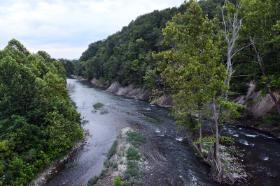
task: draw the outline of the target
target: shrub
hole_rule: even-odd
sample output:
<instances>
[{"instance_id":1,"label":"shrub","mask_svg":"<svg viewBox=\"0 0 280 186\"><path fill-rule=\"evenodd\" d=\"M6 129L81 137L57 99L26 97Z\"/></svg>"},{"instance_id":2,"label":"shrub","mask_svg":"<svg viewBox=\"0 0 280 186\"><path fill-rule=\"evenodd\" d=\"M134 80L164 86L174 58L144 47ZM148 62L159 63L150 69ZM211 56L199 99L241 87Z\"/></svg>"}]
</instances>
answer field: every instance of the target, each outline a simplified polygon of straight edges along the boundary
<instances>
[{"instance_id":1,"label":"shrub","mask_svg":"<svg viewBox=\"0 0 280 186\"><path fill-rule=\"evenodd\" d=\"M139 146L141 144L145 142L145 139L142 134L141 134L137 132L131 132L131 131L127 133L128 139L129 142L135 146Z\"/></svg>"},{"instance_id":2,"label":"shrub","mask_svg":"<svg viewBox=\"0 0 280 186\"><path fill-rule=\"evenodd\" d=\"M114 186L121 186L122 184L121 178L118 176L117 175L114 179Z\"/></svg>"},{"instance_id":3,"label":"shrub","mask_svg":"<svg viewBox=\"0 0 280 186\"><path fill-rule=\"evenodd\" d=\"M128 179L132 177L135 177L139 175L139 170L138 163L134 161L128 161L126 173L125 171L125 178Z\"/></svg>"},{"instance_id":4,"label":"shrub","mask_svg":"<svg viewBox=\"0 0 280 186\"><path fill-rule=\"evenodd\" d=\"M130 160L139 160L140 158L140 156L138 150L133 147L129 147L129 149L127 151L127 159Z\"/></svg>"}]
</instances>

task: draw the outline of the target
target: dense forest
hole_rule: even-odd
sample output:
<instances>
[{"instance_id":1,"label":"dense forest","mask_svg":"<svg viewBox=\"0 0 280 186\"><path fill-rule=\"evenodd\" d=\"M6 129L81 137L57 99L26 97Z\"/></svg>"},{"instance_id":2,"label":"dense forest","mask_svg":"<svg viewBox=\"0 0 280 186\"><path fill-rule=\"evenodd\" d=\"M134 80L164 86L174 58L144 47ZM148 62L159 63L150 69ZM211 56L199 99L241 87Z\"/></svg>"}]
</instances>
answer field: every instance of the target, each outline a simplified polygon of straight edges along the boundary
<instances>
[{"instance_id":1,"label":"dense forest","mask_svg":"<svg viewBox=\"0 0 280 186\"><path fill-rule=\"evenodd\" d=\"M75 143L83 137L83 133L80 126L80 116L75 109L67 94L65 72L63 66L57 61L53 59L44 51L40 51L35 54L30 53L21 43L16 40L11 40L5 48L0 51L0 185L26 185L43 169L48 166L56 159L63 155L72 148Z\"/></svg>"},{"instance_id":2,"label":"dense forest","mask_svg":"<svg viewBox=\"0 0 280 186\"><path fill-rule=\"evenodd\" d=\"M216 180L221 181L225 176L225 166L220 158L220 144L226 139L220 136L220 127L223 123L228 122L244 114L244 105L238 103L234 100L242 95L246 95L248 84L253 82L257 90L270 96L275 106L276 117L279 118L280 108L280 102L276 95L280 85L280 10L280 2L276 0L241 0L237 1L207 0L196 1L192 0L177 8L156 11L138 18L120 31L104 40L90 44L88 49L84 52L79 60L74 62L64 61L65 66L69 74L81 76L89 80L95 78L109 84L117 81L124 86L131 84L153 90L156 95L165 94L172 95L174 102L173 113L178 123L186 125L194 130L192 137L195 145L202 156L207 157L211 154L210 163L214 169ZM203 119L208 119L212 121L214 131L212 135L203 136ZM192 117L192 125L188 122Z\"/></svg>"}]
</instances>

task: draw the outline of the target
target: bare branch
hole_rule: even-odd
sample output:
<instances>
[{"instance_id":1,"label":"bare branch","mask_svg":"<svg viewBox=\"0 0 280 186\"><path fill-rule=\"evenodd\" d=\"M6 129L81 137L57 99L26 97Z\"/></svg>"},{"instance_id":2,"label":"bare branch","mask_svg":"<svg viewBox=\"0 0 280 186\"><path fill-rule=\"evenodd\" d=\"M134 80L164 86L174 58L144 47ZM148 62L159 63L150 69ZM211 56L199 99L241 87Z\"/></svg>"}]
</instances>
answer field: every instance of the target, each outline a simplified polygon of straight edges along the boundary
<instances>
[{"instance_id":1,"label":"bare branch","mask_svg":"<svg viewBox=\"0 0 280 186\"><path fill-rule=\"evenodd\" d=\"M241 51L248 47L252 45L252 43L249 43L249 44L242 47L236 50L231 56L232 58Z\"/></svg>"}]
</instances>

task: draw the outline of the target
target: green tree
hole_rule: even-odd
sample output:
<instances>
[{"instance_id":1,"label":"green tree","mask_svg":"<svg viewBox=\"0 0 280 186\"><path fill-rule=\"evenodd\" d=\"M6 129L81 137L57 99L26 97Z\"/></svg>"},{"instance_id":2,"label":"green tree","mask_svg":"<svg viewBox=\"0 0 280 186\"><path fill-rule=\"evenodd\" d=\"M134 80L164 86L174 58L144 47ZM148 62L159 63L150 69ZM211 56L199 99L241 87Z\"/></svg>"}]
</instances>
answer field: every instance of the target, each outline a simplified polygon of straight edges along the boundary
<instances>
[{"instance_id":1,"label":"green tree","mask_svg":"<svg viewBox=\"0 0 280 186\"><path fill-rule=\"evenodd\" d=\"M37 54L32 54L19 42L15 40L11 40L6 48L0 51L0 185L26 185L44 168L60 156L68 151L83 135L80 123L80 118L74 107L71 103L67 94L65 75L65 71L61 63L51 58L47 53L42 51Z\"/></svg>"},{"instance_id":2,"label":"green tree","mask_svg":"<svg viewBox=\"0 0 280 186\"><path fill-rule=\"evenodd\" d=\"M202 118L212 119L213 123L215 141L213 156L213 167L217 172L217 180L221 181L223 172L220 157L220 139L219 126L232 114L237 114L238 105L226 100L225 94L228 88L225 82L227 76L227 72L225 66L222 62L221 38L219 37L217 24L215 20L210 20L204 16L202 10L197 2L193 0L187 3L187 11L183 14L178 14L169 22L164 30L164 38L168 45L173 46L170 50L165 51L159 54L163 61L163 65L162 77L166 83L170 88L169 92L173 95L174 103L174 113L175 117L179 123L186 123L188 115L197 116L197 123L200 133L198 142L201 150L202 140L201 134Z\"/></svg>"}]
</instances>

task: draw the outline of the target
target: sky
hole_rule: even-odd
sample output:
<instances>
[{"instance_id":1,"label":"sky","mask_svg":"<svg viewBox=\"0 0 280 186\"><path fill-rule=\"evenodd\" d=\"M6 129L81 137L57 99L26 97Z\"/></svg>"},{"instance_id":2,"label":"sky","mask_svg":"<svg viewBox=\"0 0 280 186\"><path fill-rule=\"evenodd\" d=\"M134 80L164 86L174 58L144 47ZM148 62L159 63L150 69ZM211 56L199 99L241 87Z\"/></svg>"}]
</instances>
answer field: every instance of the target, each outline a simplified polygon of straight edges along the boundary
<instances>
[{"instance_id":1,"label":"sky","mask_svg":"<svg viewBox=\"0 0 280 186\"><path fill-rule=\"evenodd\" d=\"M181 5L185 0L0 0L0 49L4 48L10 39L14 38L18 40L28 48L32 52L36 52L39 50L43 50L49 53L52 57L57 58L77 59L81 56L82 52L86 50L89 44L96 41L105 39L110 35L122 29L122 27L127 25L133 20L139 16L153 11Z\"/></svg>"}]
</instances>

